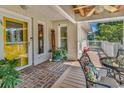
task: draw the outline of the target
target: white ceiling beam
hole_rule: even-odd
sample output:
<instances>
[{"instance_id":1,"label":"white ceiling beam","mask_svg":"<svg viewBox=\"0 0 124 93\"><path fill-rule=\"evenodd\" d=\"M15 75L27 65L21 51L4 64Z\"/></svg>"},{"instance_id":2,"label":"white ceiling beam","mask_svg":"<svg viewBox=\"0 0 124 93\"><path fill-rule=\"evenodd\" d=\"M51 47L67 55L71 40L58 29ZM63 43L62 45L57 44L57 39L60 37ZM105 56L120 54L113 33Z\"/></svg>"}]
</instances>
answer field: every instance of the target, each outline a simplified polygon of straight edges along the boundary
<instances>
[{"instance_id":1,"label":"white ceiling beam","mask_svg":"<svg viewBox=\"0 0 124 93\"><path fill-rule=\"evenodd\" d=\"M73 18L66 12L58 5L54 5L53 8L59 12L60 14L73 23L76 23L75 19Z\"/></svg>"},{"instance_id":2,"label":"white ceiling beam","mask_svg":"<svg viewBox=\"0 0 124 93\"><path fill-rule=\"evenodd\" d=\"M90 22L104 22L117 21L124 20L124 16L120 16L118 17L114 17L108 18L96 19L91 20L81 21L77 22L77 23Z\"/></svg>"}]
</instances>

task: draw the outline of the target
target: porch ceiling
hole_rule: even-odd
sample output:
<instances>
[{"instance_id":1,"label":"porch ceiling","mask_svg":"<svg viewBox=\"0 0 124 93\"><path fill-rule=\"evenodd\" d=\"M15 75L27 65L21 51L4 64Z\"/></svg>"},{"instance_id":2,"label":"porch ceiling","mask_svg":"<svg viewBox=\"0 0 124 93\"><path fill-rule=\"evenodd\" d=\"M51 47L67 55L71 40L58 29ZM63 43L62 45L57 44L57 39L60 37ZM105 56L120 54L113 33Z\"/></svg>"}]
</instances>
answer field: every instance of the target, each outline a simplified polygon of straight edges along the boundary
<instances>
[{"instance_id":1,"label":"porch ceiling","mask_svg":"<svg viewBox=\"0 0 124 93\"><path fill-rule=\"evenodd\" d=\"M104 9L97 11L99 10L95 7L98 7L102 5L96 5L98 6L92 5L88 6L90 5L82 5L84 6L80 5L82 6L75 5L77 6L72 6L72 10L76 13L75 14L76 21L84 21L93 20L106 18L119 17L124 16L124 6L120 5L122 6L118 5L112 5L114 6L108 5L110 6L106 5L108 6L104 5L103 7L103 4L101 8L102 8ZM121 6L120 7L120 8L117 7Z\"/></svg>"},{"instance_id":2,"label":"porch ceiling","mask_svg":"<svg viewBox=\"0 0 124 93\"><path fill-rule=\"evenodd\" d=\"M30 5L29 10L30 8L33 12L34 11L40 15L42 15L51 20L64 20L65 18L60 14L50 5Z\"/></svg>"},{"instance_id":3,"label":"porch ceiling","mask_svg":"<svg viewBox=\"0 0 124 93\"><path fill-rule=\"evenodd\" d=\"M37 15L41 15L48 19L52 21L59 20L65 20L67 19L73 23L79 22L80 21L84 21L93 20L107 18L115 17L124 16L124 6L122 6L118 9L119 8L114 8L119 6L120 5L113 5L116 7L112 8L114 6L110 7L104 7L104 11L100 12L101 13L96 13L96 10L98 9L94 9L95 5L23 5L28 7L23 7L28 9L24 9L23 8L19 6L21 5L12 6L14 5L10 5L8 6L0 6L0 7L9 9L9 7L13 9L16 7L18 8L22 8L23 10L21 10L21 11L25 10L29 12L32 12ZM102 5L98 5L96 6L100 6ZM16 12L18 12L17 9Z\"/></svg>"},{"instance_id":4,"label":"porch ceiling","mask_svg":"<svg viewBox=\"0 0 124 93\"><path fill-rule=\"evenodd\" d=\"M45 18L52 21L53 20L65 20L65 16L64 18L60 13L57 13L59 12L55 10L52 5L1 5L0 8L4 8L9 10L13 9L15 12L19 12L15 9L16 8L20 9L21 7L21 9L20 13L22 11L23 12L27 12L24 14L32 12L33 14L40 15Z\"/></svg>"},{"instance_id":5,"label":"porch ceiling","mask_svg":"<svg viewBox=\"0 0 124 93\"><path fill-rule=\"evenodd\" d=\"M85 17L92 16L93 15L97 15L101 13L107 11L105 12L112 13L117 12L122 10L124 7L123 5L72 5L73 9L72 9L75 13L76 14L80 14L80 16Z\"/></svg>"}]
</instances>

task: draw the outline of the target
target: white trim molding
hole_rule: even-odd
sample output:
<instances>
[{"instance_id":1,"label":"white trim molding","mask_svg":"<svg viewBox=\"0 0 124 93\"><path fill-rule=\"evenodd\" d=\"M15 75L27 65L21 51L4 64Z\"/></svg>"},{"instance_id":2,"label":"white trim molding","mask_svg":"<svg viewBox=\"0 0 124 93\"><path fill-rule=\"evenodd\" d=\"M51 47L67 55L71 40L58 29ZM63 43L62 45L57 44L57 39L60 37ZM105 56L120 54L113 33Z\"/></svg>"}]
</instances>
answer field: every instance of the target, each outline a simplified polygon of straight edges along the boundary
<instances>
[{"instance_id":1,"label":"white trim molding","mask_svg":"<svg viewBox=\"0 0 124 93\"><path fill-rule=\"evenodd\" d=\"M120 16L118 17L114 17L108 18L96 19L84 21L80 21L77 23L90 22L107 22L110 21L108 22L113 21L118 21L116 20L120 21L118 20L124 20L124 16Z\"/></svg>"},{"instance_id":2,"label":"white trim molding","mask_svg":"<svg viewBox=\"0 0 124 93\"><path fill-rule=\"evenodd\" d=\"M58 45L57 45L59 49L61 46L61 31L60 33L61 29L59 28L63 27L67 27L67 38L68 36L68 28L67 24L59 24L58 29ZM68 38L67 41L68 43ZM68 49L68 44L67 47Z\"/></svg>"},{"instance_id":3,"label":"white trim molding","mask_svg":"<svg viewBox=\"0 0 124 93\"><path fill-rule=\"evenodd\" d=\"M28 57L29 61L28 59L28 65L18 68L16 69L20 70L28 66L31 66L33 64L32 53L32 19L31 18L17 13L3 8L0 8L0 16L3 17L5 16L6 17L15 19L23 21L28 23ZM2 41L3 41L3 40L2 39Z\"/></svg>"},{"instance_id":4,"label":"white trim molding","mask_svg":"<svg viewBox=\"0 0 124 93\"><path fill-rule=\"evenodd\" d=\"M31 20L31 18L17 13L4 8L0 8L0 14L3 15L7 15L10 17L14 18L18 18L18 19L23 21L28 20L32 21ZM9 14L10 15L8 15L8 14Z\"/></svg>"},{"instance_id":5,"label":"white trim molding","mask_svg":"<svg viewBox=\"0 0 124 93\"><path fill-rule=\"evenodd\" d=\"M76 22L76 20L74 19L67 13L58 5L54 5L53 8L56 10L63 16L70 21L75 24Z\"/></svg>"},{"instance_id":6,"label":"white trim molding","mask_svg":"<svg viewBox=\"0 0 124 93\"><path fill-rule=\"evenodd\" d=\"M46 50L45 49L46 48L46 42L45 42L47 38L47 26L46 26L46 23L42 21L39 20L37 21L37 26L38 26L38 24L42 24L43 25L43 40L44 40L44 50L43 51L44 51L43 53L40 54L38 54L38 57L41 57L44 56L46 54ZM38 30L38 29L37 30ZM38 32L38 31L37 32Z\"/></svg>"}]
</instances>

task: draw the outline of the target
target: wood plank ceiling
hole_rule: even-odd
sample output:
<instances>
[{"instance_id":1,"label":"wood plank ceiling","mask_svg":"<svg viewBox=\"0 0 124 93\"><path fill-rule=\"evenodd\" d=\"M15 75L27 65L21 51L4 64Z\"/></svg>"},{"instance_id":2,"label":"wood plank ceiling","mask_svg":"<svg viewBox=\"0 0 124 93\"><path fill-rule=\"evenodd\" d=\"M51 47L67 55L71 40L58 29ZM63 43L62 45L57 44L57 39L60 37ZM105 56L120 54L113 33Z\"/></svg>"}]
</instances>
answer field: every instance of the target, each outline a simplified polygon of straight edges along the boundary
<instances>
[{"instance_id":1,"label":"wood plank ceiling","mask_svg":"<svg viewBox=\"0 0 124 93\"><path fill-rule=\"evenodd\" d=\"M124 7L123 5L72 5L72 9L73 7L72 11L73 10L75 14L80 14L80 16L85 17L87 17L93 15L97 15L103 12L104 11L108 11L106 12L112 13L116 12L121 11Z\"/></svg>"}]
</instances>

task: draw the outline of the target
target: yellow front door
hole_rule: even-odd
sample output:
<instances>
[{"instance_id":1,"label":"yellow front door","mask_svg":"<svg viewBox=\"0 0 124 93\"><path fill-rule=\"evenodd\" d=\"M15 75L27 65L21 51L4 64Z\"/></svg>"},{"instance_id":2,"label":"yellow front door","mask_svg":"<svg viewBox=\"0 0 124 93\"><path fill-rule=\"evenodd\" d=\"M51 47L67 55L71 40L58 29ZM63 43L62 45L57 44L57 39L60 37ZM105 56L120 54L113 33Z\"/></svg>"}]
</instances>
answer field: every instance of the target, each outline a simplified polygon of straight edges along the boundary
<instances>
[{"instance_id":1,"label":"yellow front door","mask_svg":"<svg viewBox=\"0 0 124 93\"><path fill-rule=\"evenodd\" d=\"M4 17L3 20L4 18L4 29L5 27L4 34L4 58L11 59L9 60L14 59L18 59L18 66L23 66L28 65L28 45L27 41L28 43L28 39L27 36L28 38L27 30L28 32L27 26L27 22L26 22L19 20L11 18Z\"/></svg>"}]
</instances>

